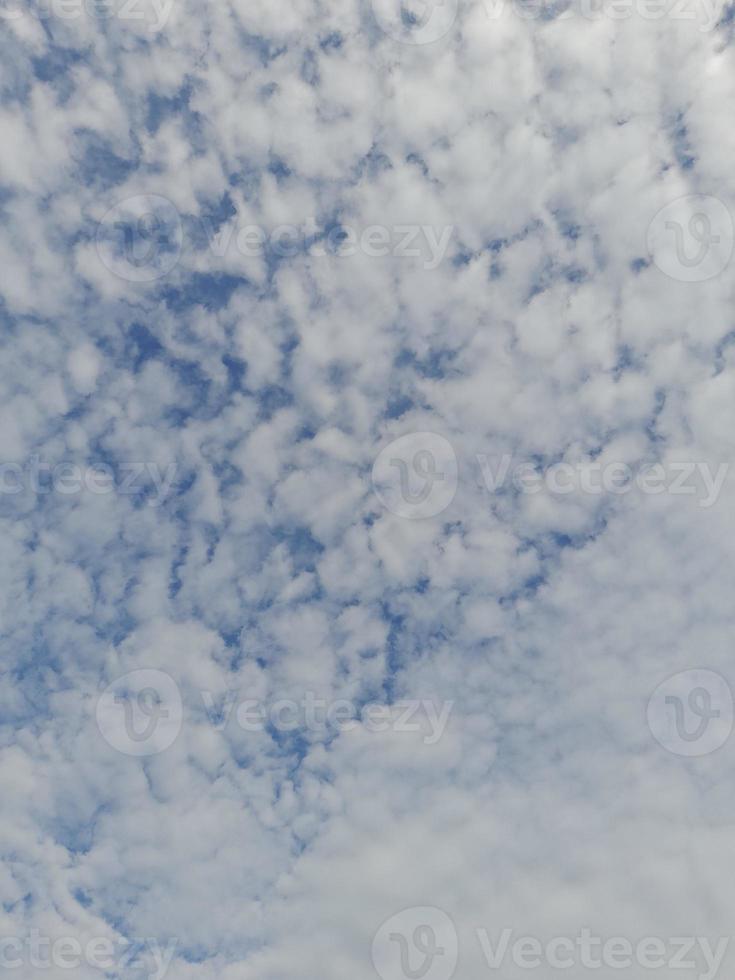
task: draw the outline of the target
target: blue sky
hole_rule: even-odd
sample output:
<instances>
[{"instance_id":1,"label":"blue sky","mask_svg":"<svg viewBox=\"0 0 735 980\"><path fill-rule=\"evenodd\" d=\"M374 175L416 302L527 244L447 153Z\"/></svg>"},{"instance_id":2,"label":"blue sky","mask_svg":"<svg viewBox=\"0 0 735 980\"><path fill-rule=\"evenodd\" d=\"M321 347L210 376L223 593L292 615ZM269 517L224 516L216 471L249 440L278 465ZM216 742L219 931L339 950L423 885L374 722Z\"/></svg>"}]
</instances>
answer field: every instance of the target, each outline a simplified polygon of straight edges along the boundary
<instances>
[{"instance_id":1,"label":"blue sky","mask_svg":"<svg viewBox=\"0 0 735 980\"><path fill-rule=\"evenodd\" d=\"M0 672L0 939L22 959L11 976L69 976L58 956L39 968L29 936L113 944L111 964L79 963L74 976L182 980L280 980L347 977L410 980L382 924L407 908L414 933L404 935L415 974L425 935L456 936L460 957L432 962L427 980L479 980L490 972L476 930L538 936L708 937L732 936L732 604L735 370L732 8L712 0L521 4L517 1L270 0L0 1L0 322L2 326ZM649 967L602 964L595 975L648 977ZM709 977L701 951L683 977Z\"/></svg>"}]
</instances>

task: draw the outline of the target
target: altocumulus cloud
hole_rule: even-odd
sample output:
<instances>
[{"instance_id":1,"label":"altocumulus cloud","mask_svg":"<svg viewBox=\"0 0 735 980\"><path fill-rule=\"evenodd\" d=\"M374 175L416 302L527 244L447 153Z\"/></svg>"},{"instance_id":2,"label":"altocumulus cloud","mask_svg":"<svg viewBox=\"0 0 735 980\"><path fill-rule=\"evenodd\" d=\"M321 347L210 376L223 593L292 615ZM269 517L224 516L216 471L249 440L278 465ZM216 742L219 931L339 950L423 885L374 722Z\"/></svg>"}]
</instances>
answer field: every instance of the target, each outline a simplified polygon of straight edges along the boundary
<instances>
[{"instance_id":1,"label":"altocumulus cloud","mask_svg":"<svg viewBox=\"0 0 735 980\"><path fill-rule=\"evenodd\" d=\"M475 979L563 968L569 977L643 976L660 969L713 980L732 971L732 665L735 409L733 104L735 87L732 8L728 4L426 1L203 0L0 0L0 242L3 398L0 409L3 652L0 691L0 972L13 976L146 977L158 980Z\"/></svg>"}]
</instances>

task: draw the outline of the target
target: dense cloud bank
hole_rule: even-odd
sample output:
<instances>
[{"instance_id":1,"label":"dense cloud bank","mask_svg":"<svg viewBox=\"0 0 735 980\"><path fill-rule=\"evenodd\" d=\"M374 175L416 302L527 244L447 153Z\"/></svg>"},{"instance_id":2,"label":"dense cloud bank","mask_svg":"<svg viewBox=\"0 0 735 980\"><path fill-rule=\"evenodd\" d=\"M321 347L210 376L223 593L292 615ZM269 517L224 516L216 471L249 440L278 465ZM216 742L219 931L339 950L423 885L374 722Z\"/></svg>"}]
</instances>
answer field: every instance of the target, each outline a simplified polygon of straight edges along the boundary
<instances>
[{"instance_id":1,"label":"dense cloud bank","mask_svg":"<svg viewBox=\"0 0 735 980\"><path fill-rule=\"evenodd\" d=\"M75 977L126 976L176 980L451 977L526 976L509 951L499 970L486 957L505 930L555 946L534 973L546 977L572 942L566 976L640 976L674 967L672 937L707 937L713 948L732 932L732 596L735 418L733 283L735 61L732 8L710 0L587 3L455 0L434 4L311 0L4 1L0 16L0 242L3 400L0 409L3 652L0 691L0 937L17 976L64 977L74 953L33 949L35 940L69 937L85 951ZM632 945L629 965L584 963L581 930ZM700 943L684 958L686 978L732 970L735 945L714 968ZM637 952L644 936L664 944L664 957Z\"/></svg>"}]
</instances>

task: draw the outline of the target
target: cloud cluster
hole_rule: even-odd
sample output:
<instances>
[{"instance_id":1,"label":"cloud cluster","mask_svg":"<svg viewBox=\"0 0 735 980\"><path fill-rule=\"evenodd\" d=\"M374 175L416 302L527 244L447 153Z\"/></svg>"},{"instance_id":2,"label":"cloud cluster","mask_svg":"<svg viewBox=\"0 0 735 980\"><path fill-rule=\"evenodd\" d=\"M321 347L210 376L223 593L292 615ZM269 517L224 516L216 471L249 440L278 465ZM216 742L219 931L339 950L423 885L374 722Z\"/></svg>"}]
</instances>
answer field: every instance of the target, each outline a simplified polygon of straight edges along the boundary
<instances>
[{"instance_id":1,"label":"cloud cluster","mask_svg":"<svg viewBox=\"0 0 735 980\"><path fill-rule=\"evenodd\" d=\"M1 492L0 660L0 938L32 935L139 950L135 976L155 975L151 949L172 950L167 980L282 980L373 975L371 944L382 923L405 908L440 908L459 935L459 975L478 980L489 972L475 933L576 937L585 928L635 944L647 936L728 937L734 892L727 860L735 747L723 728L733 676L730 573L735 542L733 256L735 54L731 6L623 4L523 3L326 0L138 0L122 3L0 0L0 316L3 332L0 462L4 480L24 478L33 459L53 473L105 475L105 492ZM534 492L489 492L478 458L524 460L536 473L693 465L719 477L711 505L684 494ZM263 705L312 697L355 707L350 726L219 725L233 694ZM187 722L149 753L121 752L100 728L100 697L113 730L139 739L172 709L166 691L118 683L139 670L173 678ZM452 703L439 738L394 724L379 732L360 719L364 707ZM646 705L662 683L691 669L711 672L667 687L653 732ZM716 716L719 736L698 753L675 750ZM143 467L140 493L121 492L131 467ZM448 488L437 509L425 495L426 481ZM86 956L74 975L89 980L100 971ZM425 456L424 433L452 451ZM57 961L42 970L48 980L69 974ZM624 975L648 976L636 960ZM289 248L271 246L285 227ZM576 959L569 978L588 975Z\"/></svg>"}]
</instances>

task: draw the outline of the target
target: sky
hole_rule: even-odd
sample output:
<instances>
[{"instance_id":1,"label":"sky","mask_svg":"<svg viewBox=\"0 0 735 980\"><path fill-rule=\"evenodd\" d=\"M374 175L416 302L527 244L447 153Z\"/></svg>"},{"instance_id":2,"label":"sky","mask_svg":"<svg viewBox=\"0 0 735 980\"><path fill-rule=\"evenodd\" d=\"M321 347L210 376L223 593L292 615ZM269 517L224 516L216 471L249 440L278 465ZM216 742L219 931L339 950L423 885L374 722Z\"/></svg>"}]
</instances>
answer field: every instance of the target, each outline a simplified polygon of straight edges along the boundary
<instances>
[{"instance_id":1,"label":"sky","mask_svg":"<svg viewBox=\"0 0 735 980\"><path fill-rule=\"evenodd\" d=\"M459 980L669 976L725 980L735 967L733 832L733 566L735 559L735 337L734 306L735 6L719 0L0 0L0 628L0 975L21 980Z\"/></svg>"}]
</instances>

